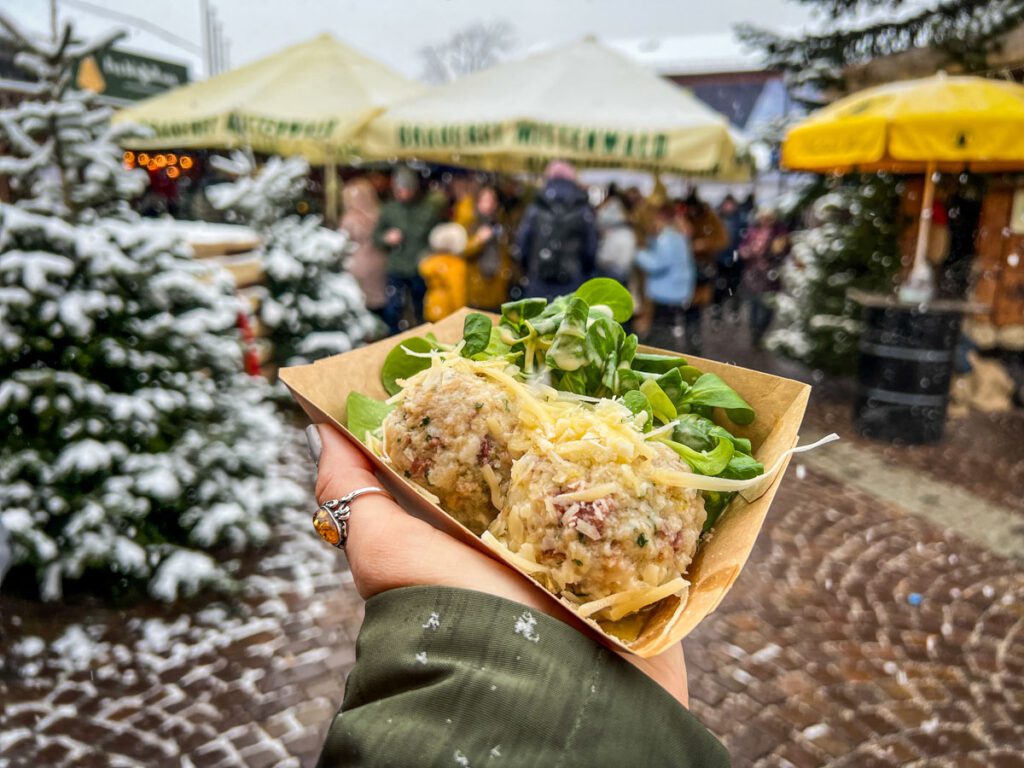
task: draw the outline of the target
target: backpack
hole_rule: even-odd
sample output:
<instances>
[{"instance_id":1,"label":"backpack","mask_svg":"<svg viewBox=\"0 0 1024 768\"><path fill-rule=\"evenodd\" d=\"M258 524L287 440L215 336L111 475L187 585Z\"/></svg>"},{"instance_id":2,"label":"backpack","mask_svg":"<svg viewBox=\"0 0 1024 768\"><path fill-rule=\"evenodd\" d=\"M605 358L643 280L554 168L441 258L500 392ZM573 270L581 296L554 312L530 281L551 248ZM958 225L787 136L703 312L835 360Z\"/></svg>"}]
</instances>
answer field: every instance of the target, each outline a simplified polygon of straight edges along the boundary
<instances>
[{"instance_id":1,"label":"backpack","mask_svg":"<svg viewBox=\"0 0 1024 768\"><path fill-rule=\"evenodd\" d=\"M543 282L556 285L569 285L580 281L582 273L582 258L587 228L587 206L556 198L544 201L548 204L538 205L535 216L530 261L538 278Z\"/></svg>"}]
</instances>

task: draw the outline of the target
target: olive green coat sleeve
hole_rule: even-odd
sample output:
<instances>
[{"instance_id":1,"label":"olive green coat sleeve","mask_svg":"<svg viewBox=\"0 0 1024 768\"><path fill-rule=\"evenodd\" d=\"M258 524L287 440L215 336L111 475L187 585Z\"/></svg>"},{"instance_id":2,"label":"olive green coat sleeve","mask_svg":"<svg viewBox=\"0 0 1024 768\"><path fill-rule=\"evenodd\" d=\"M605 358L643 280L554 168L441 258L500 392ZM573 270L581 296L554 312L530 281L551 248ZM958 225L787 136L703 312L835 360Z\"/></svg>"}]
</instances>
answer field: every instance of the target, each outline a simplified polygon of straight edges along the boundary
<instances>
[{"instance_id":1,"label":"olive green coat sleeve","mask_svg":"<svg viewBox=\"0 0 1024 768\"><path fill-rule=\"evenodd\" d=\"M365 619L357 644L357 663L348 679L343 706L332 723L319 763L322 768L353 766L405 768L411 766L463 766L497 768L516 766L568 767L573 766L716 768L730 766L723 745L658 685L614 653L564 623L522 605L483 593L442 587L410 587L382 593L367 602Z\"/></svg>"}]
</instances>

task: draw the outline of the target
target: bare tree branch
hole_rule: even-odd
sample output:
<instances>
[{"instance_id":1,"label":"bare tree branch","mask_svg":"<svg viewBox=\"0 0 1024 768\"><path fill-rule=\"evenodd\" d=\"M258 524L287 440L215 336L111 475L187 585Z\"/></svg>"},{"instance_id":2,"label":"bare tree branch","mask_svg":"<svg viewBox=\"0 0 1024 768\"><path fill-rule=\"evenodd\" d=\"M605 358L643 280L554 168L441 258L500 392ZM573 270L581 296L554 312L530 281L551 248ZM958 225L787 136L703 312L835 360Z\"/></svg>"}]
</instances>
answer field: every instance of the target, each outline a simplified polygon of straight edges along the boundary
<instances>
[{"instance_id":1,"label":"bare tree branch","mask_svg":"<svg viewBox=\"0 0 1024 768\"><path fill-rule=\"evenodd\" d=\"M515 31L507 21L499 20L488 23L476 23L454 33L445 41L422 48L419 53L423 63L423 79L431 83L443 83L492 66L502 59L515 45Z\"/></svg>"}]
</instances>

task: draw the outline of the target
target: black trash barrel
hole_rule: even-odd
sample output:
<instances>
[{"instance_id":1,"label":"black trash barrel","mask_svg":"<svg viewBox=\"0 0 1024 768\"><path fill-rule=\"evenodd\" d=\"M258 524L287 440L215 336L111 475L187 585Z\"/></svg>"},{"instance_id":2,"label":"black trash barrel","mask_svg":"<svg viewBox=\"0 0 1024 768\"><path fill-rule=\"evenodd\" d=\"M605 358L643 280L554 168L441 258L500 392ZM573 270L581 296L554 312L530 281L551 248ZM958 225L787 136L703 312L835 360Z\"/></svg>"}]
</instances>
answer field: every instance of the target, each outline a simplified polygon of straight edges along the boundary
<instances>
[{"instance_id":1,"label":"black trash barrel","mask_svg":"<svg viewBox=\"0 0 1024 768\"><path fill-rule=\"evenodd\" d=\"M859 390L855 406L855 427L860 434L873 439L911 444L934 443L942 438L945 423L955 352L959 338L963 310L951 301L925 307L889 300L863 303L863 326L860 343Z\"/></svg>"}]
</instances>

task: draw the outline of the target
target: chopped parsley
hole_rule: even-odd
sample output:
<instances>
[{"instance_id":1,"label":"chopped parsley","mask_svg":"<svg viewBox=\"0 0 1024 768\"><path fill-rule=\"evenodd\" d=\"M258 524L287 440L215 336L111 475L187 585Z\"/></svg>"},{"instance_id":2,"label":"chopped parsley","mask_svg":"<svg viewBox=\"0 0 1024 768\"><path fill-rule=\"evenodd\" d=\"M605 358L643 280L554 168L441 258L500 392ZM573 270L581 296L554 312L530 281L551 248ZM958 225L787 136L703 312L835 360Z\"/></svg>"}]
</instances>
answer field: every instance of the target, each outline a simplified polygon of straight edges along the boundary
<instances>
[{"instance_id":1,"label":"chopped parsley","mask_svg":"<svg viewBox=\"0 0 1024 768\"><path fill-rule=\"evenodd\" d=\"M583 563L581 560L573 558L572 562L577 566L582 567Z\"/></svg>"},{"instance_id":2,"label":"chopped parsley","mask_svg":"<svg viewBox=\"0 0 1024 768\"><path fill-rule=\"evenodd\" d=\"M580 532L577 533L578 539L579 543L586 543L586 538L584 534Z\"/></svg>"},{"instance_id":3,"label":"chopped parsley","mask_svg":"<svg viewBox=\"0 0 1024 768\"><path fill-rule=\"evenodd\" d=\"M644 547L648 543L648 539L642 531L636 538L636 543L640 548Z\"/></svg>"},{"instance_id":4,"label":"chopped parsley","mask_svg":"<svg viewBox=\"0 0 1024 768\"><path fill-rule=\"evenodd\" d=\"M483 408L484 404L483 402L475 402L474 405L475 410L480 410Z\"/></svg>"},{"instance_id":5,"label":"chopped parsley","mask_svg":"<svg viewBox=\"0 0 1024 768\"><path fill-rule=\"evenodd\" d=\"M425 427L429 425L431 420L429 416L426 416L421 420L420 425L421 427Z\"/></svg>"}]
</instances>

